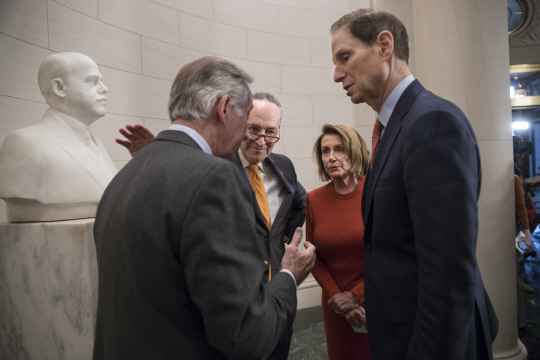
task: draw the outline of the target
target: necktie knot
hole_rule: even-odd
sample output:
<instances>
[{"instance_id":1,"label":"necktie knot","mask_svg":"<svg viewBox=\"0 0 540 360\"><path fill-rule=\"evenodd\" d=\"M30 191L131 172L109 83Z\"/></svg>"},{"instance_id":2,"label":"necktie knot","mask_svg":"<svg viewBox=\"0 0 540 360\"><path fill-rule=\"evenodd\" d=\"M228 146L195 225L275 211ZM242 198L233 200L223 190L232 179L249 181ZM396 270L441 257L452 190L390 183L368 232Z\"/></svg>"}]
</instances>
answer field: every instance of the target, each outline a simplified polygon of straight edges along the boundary
<instances>
[{"instance_id":1,"label":"necktie knot","mask_svg":"<svg viewBox=\"0 0 540 360\"><path fill-rule=\"evenodd\" d=\"M248 171L249 169L252 174L258 174L258 170L259 168L258 164L251 164L249 165L248 166Z\"/></svg>"}]
</instances>

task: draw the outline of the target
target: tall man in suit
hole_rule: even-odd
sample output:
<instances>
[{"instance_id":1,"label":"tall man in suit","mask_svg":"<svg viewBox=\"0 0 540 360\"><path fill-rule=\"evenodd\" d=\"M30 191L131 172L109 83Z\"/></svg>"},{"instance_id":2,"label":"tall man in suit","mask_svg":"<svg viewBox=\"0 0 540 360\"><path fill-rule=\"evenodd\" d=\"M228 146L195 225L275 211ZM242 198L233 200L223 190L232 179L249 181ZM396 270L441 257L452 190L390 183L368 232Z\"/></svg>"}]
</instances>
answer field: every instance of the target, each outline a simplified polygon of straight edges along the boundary
<instances>
[{"instance_id":1,"label":"tall man in suit","mask_svg":"<svg viewBox=\"0 0 540 360\"><path fill-rule=\"evenodd\" d=\"M280 271L282 259L285 252L285 243L289 242L297 227L303 226L305 220L306 192L302 185L298 182L294 167L290 159L283 155L271 153L275 144L280 138L280 128L282 117L282 107L277 98L270 93L258 92L253 95L253 105L248 120L248 136L242 143L234 162L246 176L245 178L253 189L257 201L253 202L258 237L265 248L265 263L267 267L262 279L263 283L267 282ZM153 140L154 136L150 130L140 125L128 126L120 131L127 139L117 139L118 143L126 147L133 155ZM287 359L292 335L292 327L290 327L278 343L268 359L273 360Z\"/></svg>"},{"instance_id":2,"label":"tall man in suit","mask_svg":"<svg viewBox=\"0 0 540 360\"><path fill-rule=\"evenodd\" d=\"M254 93L253 106L248 119L248 137L241 144L236 163L245 174L255 193L257 201L254 205L257 232L266 249L265 261L269 264L262 281L267 282L280 271L282 259L285 252L285 242L289 242L293 235L296 228L302 226L305 220L305 211L307 194L302 185L298 182L294 167L290 159L283 155L272 153L275 143L280 139L280 128L282 117L281 103L271 94L262 92ZM279 342L269 358L275 360L287 359L292 335L292 326Z\"/></svg>"},{"instance_id":3,"label":"tall man in suit","mask_svg":"<svg viewBox=\"0 0 540 360\"><path fill-rule=\"evenodd\" d=\"M373 359L492 359L491 345L496 335L498 324L494 311L483 285L475 256L478 224L477 204L481 182L480 156L474 132L465 115L453 104L429 92L412 76L408 66L408 35L402 22L390 13L361 9L344 16L332 26L332 51L335 67L334 80L341 83L354 104L366 103L378 113L373 138L372 165L365 182L362 206L366 252L365 284L367 325Z\"/></svg>"},{"instance_id":4,"label":"tall man in suit","mask_svg":"<svg viewBox=\"0 0 540 360\"><path fill-rule=\"evenodd\" d=\"M206 57L183 66L174 81L169 102L169 113L174 125L161 133L118 173L105 192L98 209L95 231L99 270L99 294L94 359L262 359L267 357L292 323L296 307L296 287L309 273L314 261L314 248L309 246L303 253L297 252L302 230L297 230L283 258L281 270L266 285L261 282L264 273L265 246L257 238L253 208L254 197L240 171L232 162L241 143L247 135L247 118L252 105L252 97L248 86L253 78L230 62L214 57Z\"/></svg>"}]
</instances>

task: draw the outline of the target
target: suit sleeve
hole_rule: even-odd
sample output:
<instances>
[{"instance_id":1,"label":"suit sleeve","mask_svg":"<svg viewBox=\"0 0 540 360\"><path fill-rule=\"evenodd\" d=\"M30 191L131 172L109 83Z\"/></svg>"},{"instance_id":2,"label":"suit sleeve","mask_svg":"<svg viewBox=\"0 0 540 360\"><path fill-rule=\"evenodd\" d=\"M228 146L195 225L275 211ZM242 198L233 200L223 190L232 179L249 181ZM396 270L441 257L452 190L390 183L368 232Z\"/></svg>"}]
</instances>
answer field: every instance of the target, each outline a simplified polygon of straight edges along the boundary
<instances>
[{"instance_id":1,"label":"suit sleeve","mask_svg":"<svg viewBox=\"0 0 540 360\"><path fill-rule=\"evenodd\" d=\"M288 274L280 273L273 277L271 282L264 285L261 282L264 270L264 250L257 238L254 226L254 214L250 195L245 188L241 187L241 175L234 165L222 163L204 178L197 190L183 225L180 246L180 255L191 299L202 313L206 335L210 344L232 359L264 359L274 348L278 340L292 324L296 307L296 288L293 280Z\"/></svg>"},{"instance_id":2,"label":"suit sleeve","mask_svg":"<svg viewBox=\"0 0 540 360\"><path fill-rule=\"evenodd\" d=\"M462 358L461 352L465 351L468 333L467 329L474 314L474 297L476 266L475 254L478 223L477 201L479 193L480 175L479 153L474 134L463 114L437 111L429 113L419 118L412 124L406 136L403 157L405 186L413 228L418 270L418 295L416 317L406 359L455 359Z\"/></svg>"},{"instance_id":3,"label":"suit sleeve","mask_svg":"<svg viewBox=\"0 0 540 360\"><path fill-rule=\"evenodd\" d=\"M316 253L316 258L314 267L312 270L312 274L318 283L328 296L330 298L342 292L339 287L338 287L329 270L317 250ZM306 240L316 246L314 242L314 224L313 211L311 207L310 196L308 193L306 212Z\"/></svg>"},{"instance_id":4,"label":"suit sleeve","mask_svg":"<svg viewBox=\"0 0 540 360\"><path fill-rule=\"evenodd\" d=\"M294 182L291 183L294 185L294 194L291 206L291 213L285 229L285 234L288 238L290 243L297 227L303 227L306 217L306 210L307 192L297 179L293 164L289 160L291 169L294 176Z\"/></svg>"}]
</instances>

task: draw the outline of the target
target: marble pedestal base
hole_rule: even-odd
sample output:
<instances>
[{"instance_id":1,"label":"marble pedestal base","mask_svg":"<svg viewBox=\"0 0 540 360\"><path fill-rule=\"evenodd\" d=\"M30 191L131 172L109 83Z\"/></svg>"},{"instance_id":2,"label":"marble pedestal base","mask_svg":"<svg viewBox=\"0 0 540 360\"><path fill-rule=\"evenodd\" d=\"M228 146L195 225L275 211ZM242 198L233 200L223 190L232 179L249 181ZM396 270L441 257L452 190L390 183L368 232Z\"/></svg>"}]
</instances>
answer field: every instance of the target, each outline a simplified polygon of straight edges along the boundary
<instances>
[{"instance_id":1,"label":"marble pedestal base","mask_svg":"<svg viewBox=\"0 0 540 360\"><path fill-rule=\"evenodd\" d=\"M0 224L0 359L55 359L92 359L97 302L97 265L93 231L94 218L68 221L40 223L8 223Z\"/></svg>"}]
</instances>

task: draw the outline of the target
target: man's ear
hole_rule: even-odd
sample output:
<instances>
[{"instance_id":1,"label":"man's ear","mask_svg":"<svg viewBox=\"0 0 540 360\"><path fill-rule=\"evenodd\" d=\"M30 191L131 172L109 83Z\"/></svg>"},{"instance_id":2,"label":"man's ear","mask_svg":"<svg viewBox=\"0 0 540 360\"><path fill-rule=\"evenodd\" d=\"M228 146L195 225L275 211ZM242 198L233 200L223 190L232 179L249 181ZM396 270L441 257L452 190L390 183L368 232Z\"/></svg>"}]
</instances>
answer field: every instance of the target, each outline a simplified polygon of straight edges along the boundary
<instances>
[{"instance_id":1,"label":"man's ear","mask_svg":"<svg viewBox=\"0 0 540 360\"><path fill-rule=\"evenodd\" d=\"M66 85L62 79L58 78L54 78L51 82L53 92L58 96L63 98L66 97Z\"/></svg>"},{"instance_id":2,"label":"man's ear","mask_svg":"<svg viewBox=\"0 0 540 360\"><path fill-rule=\"evenodd\" d=\"M380 33L379 34L377 38L377 43L379 44L383 61L388 61L391 57L393 55L394 49L394 40L393 36L391 32L387 30L385 30Z\"/></svg>"},{"instance_id":3,"label":"man's ear","mask_svg":"<svg viewBox=\"0 0 540 360\"><path fill-rule=\"evenodd\" d=\"M231 99L229 95L224 95L216 102L217 114L218 118L220 122L226 123L230 110L231 112L230 105Z\"/></svg>"}]
</instances>

